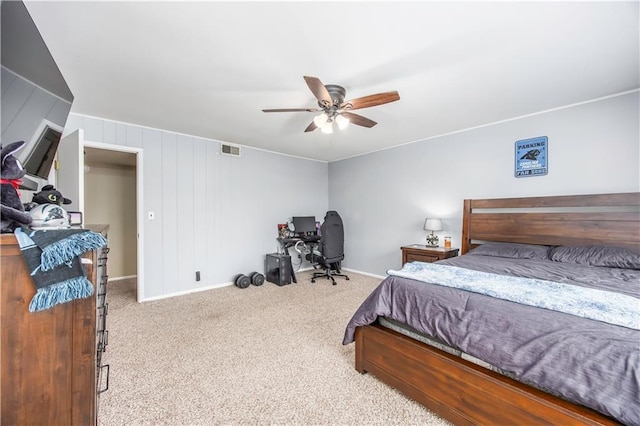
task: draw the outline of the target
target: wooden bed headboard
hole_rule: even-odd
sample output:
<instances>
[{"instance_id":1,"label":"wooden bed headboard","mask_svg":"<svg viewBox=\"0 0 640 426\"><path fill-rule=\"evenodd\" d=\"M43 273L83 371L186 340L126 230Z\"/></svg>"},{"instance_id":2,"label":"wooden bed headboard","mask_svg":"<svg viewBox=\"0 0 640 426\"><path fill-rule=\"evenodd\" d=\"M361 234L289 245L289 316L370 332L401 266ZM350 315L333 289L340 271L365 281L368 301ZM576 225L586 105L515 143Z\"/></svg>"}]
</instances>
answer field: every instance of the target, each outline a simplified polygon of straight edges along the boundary
<instances>
[{"instance_id":1,"label":"wooden bed headboard","mask_svg":"<svg viewBox=\"0 0 640 426\"><path fill-rule=\"evenodd\" d=\"M640 248L640 192L624 193L491 199L464 199L462 240L461 255L484 242L510 242L547 245L570 245L597 244L636 248Z\"/></svg>"}]
</instances>

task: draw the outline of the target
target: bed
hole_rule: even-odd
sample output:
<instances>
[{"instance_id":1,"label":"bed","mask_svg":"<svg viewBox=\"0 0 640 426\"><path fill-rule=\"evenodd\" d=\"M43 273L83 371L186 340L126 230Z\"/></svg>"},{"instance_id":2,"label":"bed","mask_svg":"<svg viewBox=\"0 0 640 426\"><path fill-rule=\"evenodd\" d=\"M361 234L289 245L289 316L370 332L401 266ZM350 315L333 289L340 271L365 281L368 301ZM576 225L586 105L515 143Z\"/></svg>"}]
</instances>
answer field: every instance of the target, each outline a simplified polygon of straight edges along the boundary
<instances>
[{"instance_id":1,"label":"bed","mask_svg":"<svg viewBox=\"0 0 640 426\"><path fill-rule=\"evenodd\" d=\"M390 273L355 312L346 329L343 344L356 343L356 371L370 373L455 424L640 424L640 332L637 328L640 302L640 193L608 194L471 200L464 200L461 256L431 264L412 263ZM580 317L585 304L560 303L561 313L552 307L521 303L519 297L529 292L509 288L515 300L455 287L455 273L449 286L415 278L415 273L430 277L450 271L507 280L519 280L518 287L534 282L563 290L586 289L619 315L615 321L596 312Z\"/></svg>"}]
</instances>

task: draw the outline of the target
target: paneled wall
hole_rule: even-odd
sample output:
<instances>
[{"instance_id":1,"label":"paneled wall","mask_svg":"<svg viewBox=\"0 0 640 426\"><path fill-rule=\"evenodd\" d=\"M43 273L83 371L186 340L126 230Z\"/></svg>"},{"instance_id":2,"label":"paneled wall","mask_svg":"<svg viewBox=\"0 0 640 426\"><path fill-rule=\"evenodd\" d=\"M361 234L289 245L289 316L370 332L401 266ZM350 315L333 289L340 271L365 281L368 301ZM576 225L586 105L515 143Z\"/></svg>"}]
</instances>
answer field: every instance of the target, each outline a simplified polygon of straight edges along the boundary
<instances>
[{"instance_id":1,"label":"paneled wall","mask_svg":"<svg viewBox=\"0 0 640 426\"><path fill-rule=\"evenodd\" d=\"M304 159L243 147L240 158L220 154L220 142L212 140L74 114L71 114L65 129L65 135L82 127L86 141L143 148L144 212L144 293L138 297L143 300L179 294L230 283L237 273L264 271L264 255L277 250L277 224L285 222L295 215L313 215L322 218L328 207L328 168L326 163ZM148 211L154 211L155 220L147 220ZM201 271L201 281L196 281L195 270Z\"/></svg>"},{"instance_id":2,"label":"paneled wall","mask_svg":"<svg viewBox=\"0 0 640 426\"><path fill-rule=\"evenodd\" d=\"M622 192L640 191L640 116L638 91L630 94L609 98L419 142L329 164L329 206L341 212L345 225L345 267L383 276L387 269L399 268L401 264L400 246L407 244L425 243L424 221L426 217L442 217L444 229L436 234L452 236L453 245L460 247L463 199ZM515 141L538 136L548 136L548 174L543 176L515 178Z\"/></svg>"},{"instance_id":3,"label":"paneled wall","mask_svg":"<svg viewBox=\"0 0 640 426\"><path fill-rule=\"evenodd\" d=\"M2 66L1 71L1 82L0 86L2 90L1 99L1 140L3 145L22 140L28 144L15 154L23 163L31 151L32 147L43 128L43 117L48 121L61 129L64 127L70 107L70 103L61 99L42 89L36 85Z\"/></svg>"}]
</instances>

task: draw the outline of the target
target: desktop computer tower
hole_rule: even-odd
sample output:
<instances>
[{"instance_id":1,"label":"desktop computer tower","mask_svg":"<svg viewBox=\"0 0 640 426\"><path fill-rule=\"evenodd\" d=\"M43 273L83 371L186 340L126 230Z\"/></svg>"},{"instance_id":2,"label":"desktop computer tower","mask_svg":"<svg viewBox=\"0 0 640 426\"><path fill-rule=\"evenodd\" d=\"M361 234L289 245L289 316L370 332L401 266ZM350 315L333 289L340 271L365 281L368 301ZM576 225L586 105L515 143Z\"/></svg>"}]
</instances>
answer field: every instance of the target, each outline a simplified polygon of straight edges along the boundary
<instances>
[{"instance_id":1,"label":"desktop computer tower","mask_svg":"<svg viewBox=\"0 0 640 426\"><path fill-rule=\"evenodd\" d=\"M266 280L280 286L292 283L292 273L291 275L292 268L290 255L272 253L266 255L265 266L265 274Z\"/></svg>"}]
</instances>

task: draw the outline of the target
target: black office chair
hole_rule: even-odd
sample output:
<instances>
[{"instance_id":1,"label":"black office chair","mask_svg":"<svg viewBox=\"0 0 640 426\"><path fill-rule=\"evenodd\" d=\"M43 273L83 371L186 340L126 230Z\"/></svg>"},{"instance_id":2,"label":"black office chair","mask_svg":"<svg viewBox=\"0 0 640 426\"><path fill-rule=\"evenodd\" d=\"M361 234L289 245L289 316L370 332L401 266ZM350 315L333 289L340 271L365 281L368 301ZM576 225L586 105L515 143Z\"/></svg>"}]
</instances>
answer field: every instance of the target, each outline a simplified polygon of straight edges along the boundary
<instances>
[{"instance_id":1,"label":"black office chair","mask_svg":"<svg viewBox=\"0 0 640 426\"><path fill-rule=\"evenodd\" d=\"M318 251L313 250L308 257L311 261L315 269L323 268L323 272L314 272L312 276L311 282L314 283L316 278L325 277L332 280L333 285L337 285L334 277L338 276L343 277L349 280L349 276L340 273L341 262L344 258L344 232L342 219L336 211L328 211L321 226L321 237L318 246Z\"/></svg>"}]
</instances>

